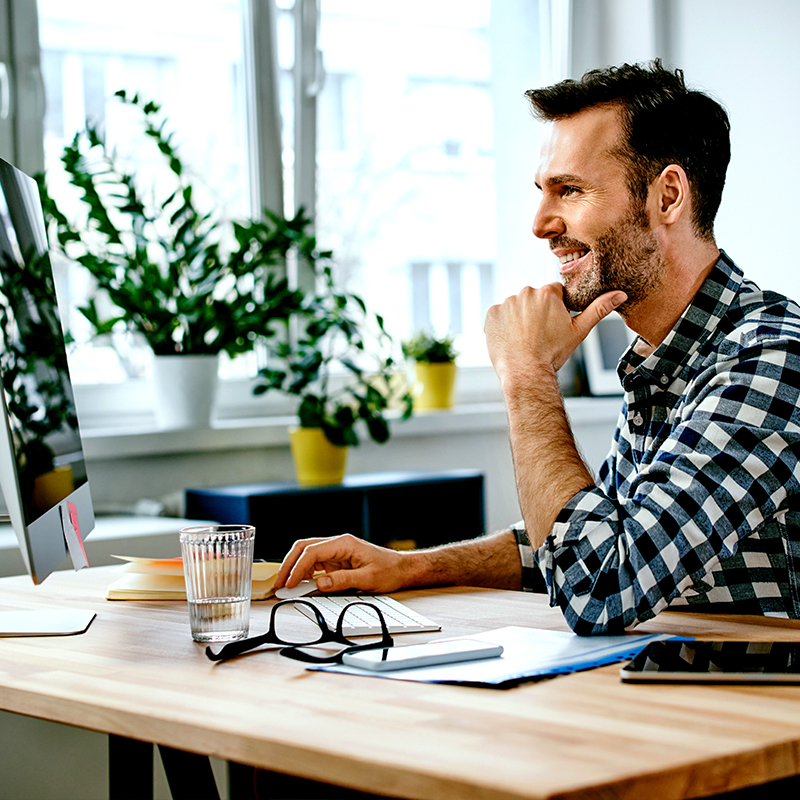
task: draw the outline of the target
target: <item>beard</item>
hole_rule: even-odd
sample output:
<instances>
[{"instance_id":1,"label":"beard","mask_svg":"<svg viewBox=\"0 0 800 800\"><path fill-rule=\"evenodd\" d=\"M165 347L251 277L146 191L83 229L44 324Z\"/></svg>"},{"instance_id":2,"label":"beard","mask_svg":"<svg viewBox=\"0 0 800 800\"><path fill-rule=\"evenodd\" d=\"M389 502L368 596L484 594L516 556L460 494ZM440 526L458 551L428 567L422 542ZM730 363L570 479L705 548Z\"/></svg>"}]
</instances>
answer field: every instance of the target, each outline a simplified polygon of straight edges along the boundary
<instances>
[{"instance_id":1,"label":"beard","mask_svg":"<svg viewBox=\"0 0 800 800\"><path fill-rule=\"evenodd\" d=\"M663 263L655 234L651 231L642 203L638 208L634 208L618 223L601 235L591 248L580 241L561 236L551 240L550 247L579 247L592 251L591 265L580 275L564 276L564 303L571 312L582 312L600 295L613 290L623 290L627 295L627 300L616 310L624 317L626 310L638 304L660 285L663 274Z\"/></svg>"}]
</instances>

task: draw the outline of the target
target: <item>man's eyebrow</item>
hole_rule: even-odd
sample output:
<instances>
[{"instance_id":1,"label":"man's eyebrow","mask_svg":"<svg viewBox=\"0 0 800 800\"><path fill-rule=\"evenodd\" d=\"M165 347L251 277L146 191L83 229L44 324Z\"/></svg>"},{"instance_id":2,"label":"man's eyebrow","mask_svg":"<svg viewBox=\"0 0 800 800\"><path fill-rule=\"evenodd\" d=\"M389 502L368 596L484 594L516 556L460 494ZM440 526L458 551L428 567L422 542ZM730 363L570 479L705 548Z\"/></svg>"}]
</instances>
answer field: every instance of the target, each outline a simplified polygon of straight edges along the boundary
<instances>
[{"instance_id":1,"label":"man's eyebrow","mask_svg":"<svg viewBox=\"0 0 800 800\"><path fill-rule=\"evenodd\" d=\"M553 186L578 183L579 184L584 182L579 176L572 174L566 173L564 174L553 175L548 177L544 180L544 184L548 186ZM536 180L535 184L537 188L542 189L542 185Z\"/></svg>"}]
</instances>

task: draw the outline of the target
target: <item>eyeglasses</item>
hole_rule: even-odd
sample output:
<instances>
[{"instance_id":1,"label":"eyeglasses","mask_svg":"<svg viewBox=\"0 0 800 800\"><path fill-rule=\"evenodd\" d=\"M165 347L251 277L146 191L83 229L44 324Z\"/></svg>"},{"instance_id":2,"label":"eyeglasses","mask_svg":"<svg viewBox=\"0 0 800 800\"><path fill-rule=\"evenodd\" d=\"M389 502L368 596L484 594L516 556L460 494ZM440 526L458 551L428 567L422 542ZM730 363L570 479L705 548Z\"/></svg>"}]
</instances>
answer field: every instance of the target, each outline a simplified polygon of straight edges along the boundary
<instances>
[{"instance_id":1,"label":"eyeglasses","mask_svg":"<svg viewBox=\"0 0 800 800\"><path fill-rule=\"evenodd\" d=\"M382 611L372 603L361 601L351 602L343 608L338 617L335 631L331 629L318 608L308 601L294 599L281 601L272 607L269 630L264 634L227 643L218 652L214 652L211 647L206 647L206 656L213 661L220 661L232 658L266 644L284 645L279 652L284 656L309 663L342 663L342 655L353 652L394 646ZM298 641L288 641L277 634L278 611L285 606L306 606L311 609L319 629L319 635ZM344 636L343 630L348 610L356 606L366 606L376 613L381 627L382 637L380 641L363 644L357 644ZM320 655L309 653L302 649L326 643L335 643L346 645L343 649L332 655Z\"/></svg>"}]
</instances>

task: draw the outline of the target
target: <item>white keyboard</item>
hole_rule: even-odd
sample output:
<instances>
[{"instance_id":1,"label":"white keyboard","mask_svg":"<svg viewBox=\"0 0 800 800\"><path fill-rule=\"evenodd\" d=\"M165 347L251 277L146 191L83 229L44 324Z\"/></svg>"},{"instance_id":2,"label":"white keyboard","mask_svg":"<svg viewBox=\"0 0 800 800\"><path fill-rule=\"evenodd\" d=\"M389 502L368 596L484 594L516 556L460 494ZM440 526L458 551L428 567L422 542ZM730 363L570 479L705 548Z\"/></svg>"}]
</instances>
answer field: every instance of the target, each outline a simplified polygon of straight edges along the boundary
<instances>
[{"instance_id":1,"label":"white keyboard","mask_svg":"<svg viewBox=\"0 0 800 800\"><path fill-rule=\"evenodd\" d=\"M390 597L384 596L353 595L349 596L333 595L317 595L302 597L304 601L311 603L319 609L330 628L335 630L342 608L353 602L369 602L380 609L385 619L390 633L432 632L441 630L440 626ZM382 631L377 615L367 606L356 606L348 611L343 628L344 636L356 636L380 635ZM313 612L302 604L298 604L294 607L312 620Z\"/></svg>"}]
</instances>

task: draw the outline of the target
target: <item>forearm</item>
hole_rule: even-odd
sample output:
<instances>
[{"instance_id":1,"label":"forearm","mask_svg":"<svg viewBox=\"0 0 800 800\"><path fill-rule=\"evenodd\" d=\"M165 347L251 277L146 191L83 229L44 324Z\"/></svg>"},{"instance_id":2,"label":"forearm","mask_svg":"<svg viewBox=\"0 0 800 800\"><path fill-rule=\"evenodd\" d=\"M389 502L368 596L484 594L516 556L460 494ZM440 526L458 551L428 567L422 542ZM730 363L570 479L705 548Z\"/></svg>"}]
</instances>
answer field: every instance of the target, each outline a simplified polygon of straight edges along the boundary
<instances>
[{"instance_id":1,"label":"forearm","mask_svg":"<svg viewBox=\"0 0 800 800\"><path fill-rule=\"evenodd\" d=\"M520 506L532 548L537 549L545 541L559 512L570 499L582 489L594 485L594 480L578 451L571 431L558 384L555 371L540 368L535 375L527 375L524 383L518 385L508 382L504 387L508 412L510 440Z\"/></svg>"},{"instance_id":2,"label":"forearm","mask_svg":"<svg viewBox=\"0 0 800 800\"><path fill-rule=\"evenodd\" d=\"M490 309L486 318L485 329L489 354L502 387L508 409L510 437L520 504L531 545L536 549L544 542L560 510L579 491L595 483L579 454L572 436L557 381L556 374L595 325L627 298L623 291L611 291L600 295L581 314L571 316L563 302L563 287L559 284L550 284L538 289L526 287L517 295Z\"/></svg>"},{"instance_id":3,"label":"forearm","mask_svg":"<svg viewBox=\"0 0 800 800\"><path fill-rule=\"evenodd\" d=\"M424 550L413 551L403 554L404 586L417 586L455 584L519 590L522 585L522 571L515 538L511 530L501 532L465 541Z\"/></svg>"}]
</instances>

